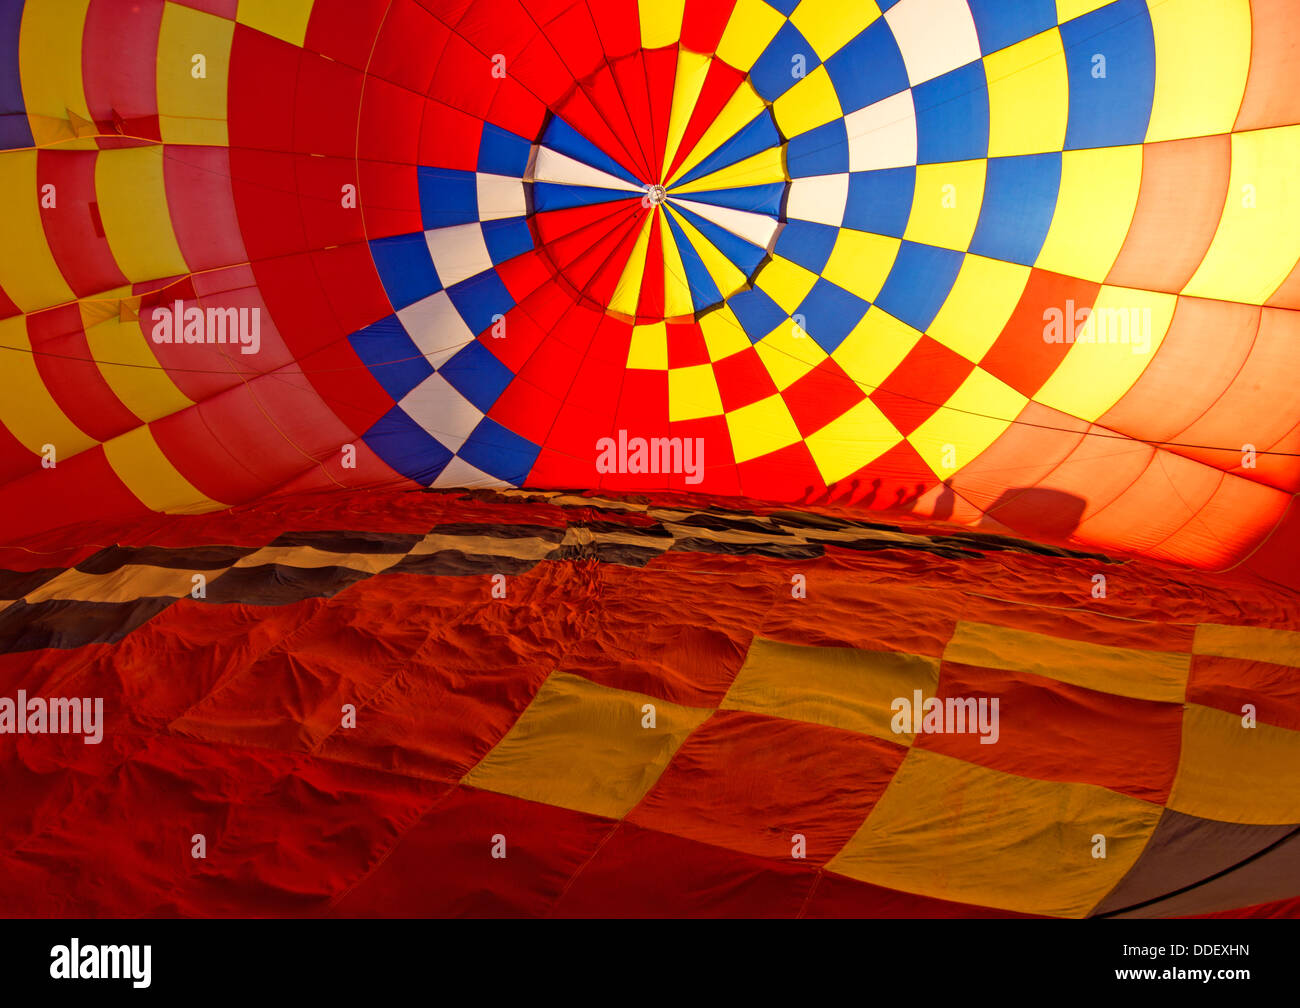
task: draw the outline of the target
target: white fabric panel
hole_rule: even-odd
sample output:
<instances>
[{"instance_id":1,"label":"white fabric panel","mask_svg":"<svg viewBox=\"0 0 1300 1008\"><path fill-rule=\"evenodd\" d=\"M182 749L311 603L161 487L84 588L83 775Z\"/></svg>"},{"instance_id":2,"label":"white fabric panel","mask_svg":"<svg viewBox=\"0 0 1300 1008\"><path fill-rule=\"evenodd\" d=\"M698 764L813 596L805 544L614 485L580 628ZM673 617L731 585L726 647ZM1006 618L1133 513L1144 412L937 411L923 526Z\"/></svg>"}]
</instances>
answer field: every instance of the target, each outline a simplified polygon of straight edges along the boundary
<instances>
[{"instance_id":1,"label":"white fabric panel","mask_svg":"<svg viewBox=\"0 0 1300 1008\"><path fill-rule=\"evenodd\" d=\"M451 460L431 485L434 488L504 488L512 485L477 469L458 456Z\"/></svg>"},{"instance_id":2,"label":"white fabric panel","mask_svg":"<svg viewBox=\"0 0 1300 1008\"><path fill-rule=\"evenodd\" d=\"M965 0L902 0L885 14L904 61L910 82L913 86L925 82L982 57L974 20Z\"/></svg>"},{"instance_id":3,"label":"white fabric panel","mask_svg":"<svg viewBox=\"0 0 1300 1008\"><path fill-rule=\"evenodd\" d=\"M438 373L434 373L408 393L399 403L402 409L420 426L452 452L458 451L482 419L483 414Z\"/></svg>"},{"instance_id":4,"label":"white fabric panel","mask_svg":"<svg viewBox=\"0 0 1300 1008\"><path fill-rule=\"evenodd\" d=\"M855 172L913 166L917 164L917 134L914 103L911 90L906 90L845 116L845 122L849 144L850 172Z\"/></svg>"},{"instance_id":5,"label":"white fabric panel","mask_svg":"<svg viewBox=\"0 0 1300 1008\"><path fill-rule=\"evenodd\" d=\"M484 239L481 226L476 222L425 231L425 237L439 280L444 288L449 288L462 281L478 275L494 267Z\"/></svg>"},{"instance_id":6,"label":"white fabric panel","mask_svg":"<svg viewBox=\"0 0 1300 1008\"><path fill-rule=\"evenodd\" d=\"M478 173L476 177L478 210L480 221L507 219L526 216L526 201L522 179L483 173Z\"/></svg>"},{"instance_id":7,"label":"white fabric panel","mask_svg":"<svg viewBox=\"0 0 1300 1008\"><path fill-rule=\"evenodd\" d=\"M770 250L778 228L778 221L767 215L738 210L686 199L670 198L672 204L686 209L765 250Z\"/></svg>"},{"instance_id":8,"label":"white fabric panel","mask_svg":"<svg viewBox=\"0 0 1300 1008\"><path fill-rule=\"evenodd\" d=\"M533 166L532 180L641 193L643 188L548 148L540 147Z\"/></svg>"},{"instance_id":9,"label":"white fabric panel","mask_svg":"<svg viewBox=\"0 0 1300 1008\"><path fill-rule=\"evenodd\" d=\"M408 335L435 370L475 337L451 301L445 291L441 291L396 312Z\"/></svg>"},{"instance_id":10,"label":"white fabric panel","mask_svg":"<svg viewBox=\"0 0 1300 1008\"><path fill-rule=\"evenodd\" d=\"M849 176L846 172L842 174L814 176L792 180L790 184L786 212L787 219L808 221L838 227L842 226L848 198Z\"/></svg>"}]
</instances>

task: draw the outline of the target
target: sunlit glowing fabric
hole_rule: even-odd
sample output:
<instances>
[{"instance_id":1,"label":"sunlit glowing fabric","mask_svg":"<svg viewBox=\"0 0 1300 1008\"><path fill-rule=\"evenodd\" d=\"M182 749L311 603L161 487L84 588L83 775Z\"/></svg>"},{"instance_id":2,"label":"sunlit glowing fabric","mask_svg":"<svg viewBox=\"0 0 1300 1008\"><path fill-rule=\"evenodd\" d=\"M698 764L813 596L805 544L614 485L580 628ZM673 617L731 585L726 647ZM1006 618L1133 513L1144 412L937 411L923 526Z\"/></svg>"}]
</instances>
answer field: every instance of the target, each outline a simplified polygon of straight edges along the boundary
<instances>
[{"instance_id":1,"label":"sunlit glowing fabric","mask_svg":"<svg viewBox=\"0 0 1300 1008\"><path fill-rule=\"evenodd\" d=\"M0 852L0 893L49 913L563 913L1297 913L1293 894L1269 880L1296 877L1296 590L1300 581L1300 10L1288 0L32 0L0 1L0 655L5 689L112 681L134 733L50 758L4 748L16 811ZM852 693L858 664L1013 695L1036 716L1072 712L1051 730L1021 721L1005 747L888 740L862 728L884 695ZM181 843L118 820L143 804L237 825L205 878L180 877ZM701 470L598 465L603 442L698 438ZM159 311L261 321L252 346L156 339ZM649 696L665 705L654 770L599 732ZM543 851L531 876L490 875L480 862L499 820ZM48 867L100 849L122 874L88 896L59 889ZM587 745L609 755L613 791L537 767ZM997 840L959 817L928 833L918 819L965 800L1016 828ZM359 695L381 705L373 736L332 734L340 705ZM412 889L412 872L441 858L467 889ZM492 572L529 577L507 608L484 605ZM49 777L67 798L103 812L93 828L64 820ZM864 759L872 770L850 787L817 752ZM761 756L774 760L752 789L720 770ZM745 803L805 768L815 776L761 809ZM787 596L794 573L828 579L795 609ZM525 498L559 489L604 495L607 506ZM1100 831L1121 851L1099 872L1087 846ZM809 862L789 861L789 837L808 816ZM1105 741L1086 751L1064 727L1082 719ZM322 820L357 843L319 847ZM237 786L205 805L223 766ZM776 654L798 683L766 681ZM1257 707L1258 731L1237 730L1244 703ZM734 805L706 797L720 774ZM1019 837L1033 856L998 861ZM644 864L679 872L661 888Z\"/></svg>"},{"instance_id":2,"label":"sunlit glowing fabric","mask_svg":"<svg viewBox=\"0 0 1300 1008\"><path fill-rule=\"evenodd\" d=\"M69 4L8 4L0 39L7 54L0 156L10 237L0 262L4 516L12 534L102 513L190 512L333 485L687 488L682 474L601 474L594 464L598 439L618 434L704 438L703 493L784 500L832 499L1217 568L1294 539L1300 422L1300 245L1300 105L1295 12L1280 0L1235 3L909 0L877 6L827 0L684 3L365 0L357 3L85 0ZM174 304L265 308L261 352L247 357L212 345L158 345L148 338L153 308ZM1052 311L1073 331L1086 308L1112 320L1117 342L1045 341ZM45 444L57 448L58 470L41 469Z\"/></svg>"}]
</instances>

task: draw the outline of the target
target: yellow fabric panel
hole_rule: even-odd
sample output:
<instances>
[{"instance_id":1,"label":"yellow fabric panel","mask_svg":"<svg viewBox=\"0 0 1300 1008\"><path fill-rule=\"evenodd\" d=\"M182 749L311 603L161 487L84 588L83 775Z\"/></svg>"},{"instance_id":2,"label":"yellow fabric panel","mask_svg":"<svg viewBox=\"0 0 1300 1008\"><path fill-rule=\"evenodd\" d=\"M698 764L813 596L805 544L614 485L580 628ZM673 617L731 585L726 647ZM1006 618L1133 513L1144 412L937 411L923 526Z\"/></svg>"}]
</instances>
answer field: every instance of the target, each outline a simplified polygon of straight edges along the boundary
<instances>
[{"instance_id":1,"label":"yellow fabric panel","mask_svg":"<svg viewBox=\"0 0 1300 1008\"><path fill-rule=\"evenodd\" d=\"M239 23L256 29L298 47L303 46L314 0L239 0L237 19Z\"/></svg>"},{"instance_id":2,"label":"yellow fabric panel","mask_svg":"<svg viewBox=\"0 0 1300 1008\"><path fill-rule=\"evenodd\" d=\"M666 185L671 186L673 180L682 177L764 111L765 106L762 100L748 83L744 83L736 90L718 115L688 154Z\"/></svg>"},{"instance_id":3,"label":"yellow fabric panel","mask_svg":"<svg viewBox=\"0 0 1300 1008\"><path fill-rule=\"evenodd\" d=\"M947 402L907 437L908 441L937 476L946 478L970 462L986 449L1006 430L1027 404L1027 400L1023 395L977 366ZM948 468L944 462L950 445L955 456L955 468Z\"/></svg>"},{"instance_id":4,"label":"yellow fabric panel","mask_svg":"<svg viewBox=\"0 0 1300 1008\"><path fill-rule=\"evenodd\" d=\"M23 315L0 320L0 421L23 446L39 456L46 443L56 446L56 464L98 443L74 425L63 412L51 395L37 368Z\"/></svg>"},{"instance_id":5,"label":"yellow fabric panel","mask_svg":"<svg viewBox=\"0 0 1300 1008\"><path fill-rule=\"evenodd\" d=\"M1055 214L1036 264L1040 268L1095 282L1103 281L1111 269L1128 234L1141 183L1142 145L1067 151L1063 154L1061 180Z\"/></svg>"},{"instance_id":6,"label":"yellow fabric panel","mask_svg":"<svg viewBox=\"0 0 1300 1008\"><path fill-rule=\"evenodd\" d=\"M1063 45L1058 29L1053 28L985 57L984 62L989 94L990 118L989 157L1033 154L1063 150L1069 106L1068 78Z\"/></svg>"},{"instance_id":7,"label":"yellow fabric panel","mask_svg":"<svg viewBox=\"0 0 1300 1008\"><path fill-rule=\"evenodd\" d=\"M1127 392L1153 359L1168 330L1177 302L1176 295L1107 286L1102 286L1087 322L1079 328L1078 337L1056 369L1033 398L1039 402L1084 420L1095 421L1111 408Z\"/></svg>"},{"instance_id":8,"label":"yellow fabric panel","mask_svg":"<svg viewBox=\"0 0 1300 1008\"><path fill-rule=\"evenodd\" d=\"M1073 918L1084 917L1108 894L1138 858L1161 816L1160 806L1087 784L1040 781L1006 774L913 746L882 797L853 838L827 866L828 870L873 884L932 897L1022 912ZM1106 836L1106 858L1093 858L1094 834Z\"/></svg>"},{"instance_id":9,"label":"yellow fabric panel","mask_svg":"<svg viewBox=\"0 0 1300 1008\"><path fill-rule=\"evenodd\" d=\"M612 311L619 312L629 316L635 316L639 302L642 281L644 276L653 216L646 215L638 234L635 244L610 300L609 307Z\"/></svg>"},{"instance_id":10,"label":"yellow fabric panel","mask_svg":"<svg viewBox=\"0 0 1300 1008\"><path fill-rule=\"evenodd\" d=\"M684 196L693 193L724 189L732 189L785 181L785 172L781 148L773 147L731 165L726 166L684 185L673 187L673 195Z\"/></svg>"},{"instance_id":11,"label":"yellow fabric panel","mask_svg":"<svg viewBox=\"0 0 1300 1008\"><path fill-rule=\"evenodd\" d=\"M1215 236L1201 264L1183 292L1192 296L1257 304L1265 302L1290 273L1297 259L1296 237L1300 232L1300 185L1296 184L1295 164L1300 163L1300 125L1232 134L1232 167L1225 210Z\"/></svg>"},{"instance_id":12,"label":"yellow fabric panel","mask_svg":"<svg viewBox=\"0 0 1300 1008\"><path fill-rule=\"evenodd\" d=\"M1019 302L1030 275L1030 267L970 254L965 257L951 292L927 331L931 337L972 362L980 361L996 341Z\"/></svg>"},{"instance_id":13,"label":"yellow fabric panel","mask_svg":"<svg viewBox=\"0 0 1300 1008\"><path fill-rule=\"evenodd\" d=\"M654 213L660 217L659 221L664 272L665 316L670 317L693 315L694 307L689 281L676 239L668 223L667 216L661 208L657 208Z\"/></svg>"},{"instance_id":14,"label":"yellow fabric panel","mask_svg":"<svg viewBox=\"0 0 1300 1008\"><path fill-rule=\"evenodd\" d=\"M1199 624L1195 631L1193 652L1199 654L1300 667L1300 632L1287 630L1211 624Z\"/></svg>"},{"instance_id":15,"label":"yellow fabric panel","mask_svg":"<svg viewBox=\"0 0 1300 1008\"><path fill-rule=\"evenodd\" d=\"M701 260L706 270L724 296L734 293L747 283L747 278L738 268L688 221L681 215L671 210L674 219ZM746 346L750 342L746 338Z\"/></svg>"},{"instance_id":16,"label":"yellow fabric panel","mask_svg":"<svg viewBox=\"0 0 1300 1008\"><path fill-rule=\"evenodd\" d=\"M922 333L890 315L874 304L858 324L831 355L851 379L859 384L868 395L881 385L921 338Z\"/></svg>"},{"instance_id":17,"label":"yellow fabric panel","mask_svg":"<svg viewBox=\"0 0 1300 1008\"><path fill-rule=\"evenodd\" d=\"M827 358L827 354L793 319L783 323L754 345L757 352L777 388L783 391Z\"/></svg>"},{"instance_id":18,"label":"yellow fabric panel","mask_svg":"<svg viewBox=\"0 0 1300 1008\"><path fill-rule=\"evenodd\" d=\"M82 38L89 0L58 0L58 2L28 3L22 7L18 57L23 99L35 146L39 147L74 138L80 133L69 117L69 112L86 122L92 119L85 96L82 72ZM59 143L59 149L73 149L74 145Z\"/></svg>"},{"instance_id":19,"label":"yellow fabric panel","mask_svg":"<svg viewBox=\"0 0 1300 1008\"><path fill-rule=\"evenodd\" d=\"M327 567L341 567L371 573L380 573L402 560L407 554L402 552L386 553L342 553L301 546L269 546L241 558L233 566L237 568L245 568L272 565L279 565L304 569L317 569ZM476 548L457 536L461 549L466 551ZM554 547L547 542L539 553L543 555ZM490 537L464 537L468 539L482 539Z\"/></svg>"},{"instance_id":20,"label":"yellow fabric panel","mask_svg":"<svg viewBox=\"0 0 1300 1008\"><path fill-rule=\"evenodd\" d=\"M628 813L654 784L687 736L709 716L711 710L686 707L645 695L601 686L575 675L557 672L550 676L504 738L463 779L464 784L525 799L617 819ZM644 704L654 704L656 728L642 728Z\"/></svg>"},{"instance_id":21,"label":"yellow fabric panel","mask_svg":"<svg viewBox=\"0 0 1300 1008\"><path fill-rule=\"evenodd\" d=\"M638 0L641 44L643 48L654 49L674 44L680 39L686 0Z\"/></svg>"},{"instance_id":22,"label":"yellow fabric panel","mask_svg":"<svg viewBox=\"0 0 1300 1008\"><path fill-rule=\"evenodd\" d=\"M788 314L793 314L809 293L818 280L818 275L789 260L774 254L761 269L755 278L754 286L765 293Z\"/></svg>"},{"instance_id":23,"label":"yellow fabric panel","mask_svg":"<svg viewBox=\"0 0 1300 1008\"><path fill-rule=\"evenodd\" d=\"M901 239L862 232L844 228L838 231L832 253L822 273L824 278L872 302L879 294L892 268L901 245Z\"/></svg>"},{"instance_id":24,"label":"yellow fabric panel","mask_svg":"<svg viewBox=\"0 0 1300 1008\"><path fill-rule=\"evenodd\" d=\"M916 181L912 208L904 238L917 243L931 245L963 252L968 248L977 224L983 200L987 163L985 159L969 161L921 165L916 168Z\"/></svg>"},{"instance_id":25,"label":"yellow fabric panel","mask_svg":"<svg viewBox=\"0 0 1300 1008\"><path fill-rule=\"evenodd\" d=\"M1114 1L1112 0L1056 0L1057 18L1059 24L1091 12Z\"/></svg>"},{"instance_id":26,"label":"yellow fabric panel","mask_svg":"<svg viewBox=\"0 0 1300 1008\"><path fill-rule=\"evenodd\" d=\"M1250 0L1164 0L1149 6L1155 49L1155 92L1146 141L1152 142L1230 132L1235 122L1245 89L1250 63L1252 34ZM1205 59L1205 43L1213 39L1213 59Z\"/></svg>"},{"instance_id":27,"label":"yellow fabric panel","mask_svg":"<svg viewBox=\"0 0 1300 1008\"><path fill-rule=\"evenodd\" d=\"M507 537L490 535L470 536L430 533L404 553L410 556L423 556L449 550L459 550L469 553L509 556L521 559L543 559L553 551L554 545L547 540L534 536Z\"/></svg>"},{"instance_id":28,"label":"yellow fabric panel","mask_svg":"<svg viewBox=\"0 0 1300 1008\"><path fill-rule=\"evenodd\" d=\"M921 690L926 698L935 695L939 678L939 663L933 658L903 653L870 651L851 648L802 646L756 637L751 644L744 664L719 707L820 724L879 737L902 744L911 744L912 733L896 734L891 730L892 702L899 697L913 698L913 690Z\"/></svg>"},{"instance_id":29,"label":"yellow fabric panel","mask_svg":"<svg viewBox=\"0 0 1300 1008\"><path fill-rule=\"evenodd\" d=\"M871 400L867 397L805 439L806 443L822 477L828 484L845 478L882 455L902 440L900 433Z\"/></svg>"},{"instance_id":30,"label":"yellow fabric panel","mask_svg":"<svg viewBox=\"0 0 1300 1008\"><path fill-rule=\"evenodd\" d=\"M96 162L96 188L106 238L119 268L127 279L133 281L189 273L172 228L164 181L163 149L159 147L140 147L103 151Z\"/></svg>"},{"instance_id":31,"label":"yellow fabric panel","mask_svg":"<svg viewBox=\"0 0 1300 1008\"><path fill-rule=\"evenodd\" d=\"M749 348L752 344L739 322L731 311L725 304L699 317L699 323L711 361L719 361L735 353Z\"/></svg>"},{"instance_id":32,"label":"yellow fabric panel","mask_svg":"<svg viewBox=\"0 0 1300 1008\"><path fill-rule=\"evenodd\" d=\"M802 439L784 401L778 393L766 398L740 408L726 414L735 459L737 463L761 456L788 446Z\"/></svg>"},{"instance_id":33,"label":"yellow fabric panel","mask_svg":"<svg viewBox=\"0 0 1300 1008\"><path fill-rule=\"evenodd\" d=\"M53 599L113 603L145 598L177 598L190 596L193 586L193 570L164 568L148 565L125 565L117 570L104 574L91 574L72 569L66 570L25 597L27 604L34 604ZM223 573L226 569L198 571L209 581Z\"/></svg>"},{"instance_id":34,"label":"yellow fabric panel","mask_svg":"<svg viewBox=\"0 0 1300 1008\"><path fill-rule=\"evenodd\" d=\"M773 103L773 115L783 135L788 138L795 137L834 120L842 118L843 114L834 85L824 65L819 65L796 83Z\"/></svg>"},{"instance_id":35,"label":"yellow fabric panel","mask_svg":"<svg viewBox=\"0 0 1300 1008\"><path fill-rule=\"evenodd\" d=\"M104 452L112 468L125 485L145 506L154 511L172 514L198 514L222 508L229 505L206 497L177 471L158 444L147 426L141 426L104 443Z\"/></svg>"},{"instance_id":36,"label":"yellow fabric panel","mask_svg":"<svg viewBox=\"0 0 1300 1008\"><path fill-rule=\"evenodd\" d=\"M168 2L165 6L159 33L156 88L161 136L164 143L193 145L228 146L227 105L229 63L234 24L227 19ZM195 54L204 55L206 78L196 79L193 75ZM265 31L269 29L240 17L241 22ZM284 5L286 11L297 6L300 0L289 0Z\"/></svg>"},{"instance_id":37,"label":"yellow fabric panel","mask_svg":"<svg viewBox=\"0 0 1300 1008\"><path fill-rule=\"evenodd\" d=\"M0 286L23 312L31 312L72 300L75 296L58 267L46 240L39 207L40 197L37 175L37 153L34 149L0 153L0 212L3 220L4 240L0 242Z\"/></svg>"},{"instance_id":38,"label":"yellow fabric panel","mask_svg":"<svg viewBox=\"0 0 1300 1008\"><path fill-rule=\"evenodd\" d=\"M123 321L117 313L101 321L94 321L88 302L82 302L82 315L88 346L102 376L116 396L141 422L146 423L168 416L192 405L192 401L182 393L158 362L140 321Z\"/></svg>"},{"instance_id":39,"label":"yellow fabric panel","mask_svg":"<svg viewBox=\"0 0 1300 1008\"><path fill-rule=\"evenodd\" d=\"M669 125L663 165L660 172L673 162L697 103L711 64L709 57L683 49L679 49ZM641 15L644 23L647 2L652 4L655 0L641 0ZM678 11L677 30L679 34L681 25L681 7Z\"/></svg>"},{"instance_id":40,"label":"yellow fabric panel","mask_svg":"<svg viewBox=\"0 0 1300 1008\"><path fill-rule=\"evenodd\" d=\"M982 623L960 621L945 650L945 660L989 668L1024 672L1110 694L1144 700L1182 703L1190 667L1190 654L1144 650L1095 644Z\"/></svg>"},{"instance_id":41,"label":"yellow fabric panel","mask_svg":"<svg viewBox=\"0 0 1300 1008\"><path fill-rule=\"evenodd\" d=\"M654 324L634 326L630 343L627 367L637 369L666 370L668 366L667 335L667 326L666 321Z\"/></svg>"},{"instance_id":42,"label":"yellow fabric panel","mask_svg":"<svg viewBox=\"0 0 1300 1008\"><path fill-rule=\"evenodd\" d=\"M671 422L722 415L723 408L715 375L711 363L669 370L669 418Z\"/></svg>"},{"instance_id":43,"label":"yellow fabric panel","mask_svg":"<svg viewBox=\"0 0 1300 1008\"><path fill-rule=\"evenodd\" d=\"M743 68L751 67L786 21L785 17L762 0L738 0L725 29L716 51L717 56L734 67Z\"/></svg>"},{"instance_id":44,"label":"yellow fabric panel","mask_svg":"<svg viewBox=\"0 0 1300 1008\"><path fill-rule=\"evenodd\" d=\"M1300 787L1296 787L1300 764L1300 733L1260 722L1253 728L1244 727L1241 715L1189 703L1184 711L1181 754L1178 772L1167 806L1175 811L1220 821L1260 825L1280 825L1300 822Z\"/></svg>"},{"instance_id":45,"label":"yellow fabric panel","mask_svg":"<svg viewBox=\"0 0 1300 1008\"><path fill-rule=\"evenodd\" d=\"M879 7L871 0L802 0L790 18L791 22L809 42L823 61L843 47L880 16Z\"/></svg>"}]
</instances>

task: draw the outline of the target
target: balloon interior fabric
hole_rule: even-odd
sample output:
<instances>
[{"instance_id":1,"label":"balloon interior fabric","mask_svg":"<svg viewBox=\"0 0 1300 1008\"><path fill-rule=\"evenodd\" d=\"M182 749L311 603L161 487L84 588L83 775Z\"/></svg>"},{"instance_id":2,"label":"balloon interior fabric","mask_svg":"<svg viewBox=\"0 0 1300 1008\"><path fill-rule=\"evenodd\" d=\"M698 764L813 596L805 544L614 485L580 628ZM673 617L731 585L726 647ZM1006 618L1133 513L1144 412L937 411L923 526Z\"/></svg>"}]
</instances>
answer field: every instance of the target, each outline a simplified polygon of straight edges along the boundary
<instances>
[{"instance_id":1,"label":"balloon interior fabric","mask_svg":"<svg viewBox=\"0 0 1300 1008\"><path fill-rule=\"evenodd\" d=\"M0 765L13 812L0 823L0 913L50 915L1300 915L1300 8L1276 0L0 0ZM85 698L78 734L56 730L54 699Z\"/></svg>"}]
</instances>

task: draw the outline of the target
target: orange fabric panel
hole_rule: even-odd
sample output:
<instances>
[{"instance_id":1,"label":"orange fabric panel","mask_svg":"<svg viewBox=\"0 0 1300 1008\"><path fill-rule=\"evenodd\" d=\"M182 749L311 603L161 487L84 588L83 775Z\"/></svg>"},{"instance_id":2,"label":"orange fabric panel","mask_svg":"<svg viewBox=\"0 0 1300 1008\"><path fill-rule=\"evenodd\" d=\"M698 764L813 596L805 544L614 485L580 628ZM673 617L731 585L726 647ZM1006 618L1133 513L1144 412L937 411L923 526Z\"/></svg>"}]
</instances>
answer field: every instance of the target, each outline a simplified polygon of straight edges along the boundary
<instances>
[{"instance_id":1,"label":"orange fabric panel","mask_svg":"<svg viewBox=\"0 0 1300 1008\"><path fill-rule=\"evenodd\" d=\"M1300 21L1296 20L1294 0L1251 0L1252 36L1250 70L1242 103L1234 128L1238 131L1290 124L1300 121L1300 64L1295 55L1300 48Z\"/></svg>"},{"instance_id":2,"label":"orange fabric panel","mask_svg":"<svg viewBox=\"0 0 1300 1008\"><path fill-rule=\"evenodd\" d=\"M1289 492L1300 490L1300 469L1293 458L1257 456L1254 469L1242 468L1241 445L1249 443L1258 451L1272 450L1287 437L1300 413L1300 313L1280 309L1264 308L1261 313L1258 333L1247 359L1236 373L1232 384L1197 420L1179 433L1176 440L1194 445L1228 446L1236 450L1228 452L1179 447L1180 453L1237 474L1252 481L1265 482ZM1203 335L1206 343L1221 337L1211 328ZM1260 403L1268 403L1268 410L1260 410Z\"/></svg>"},{"instance_id":3,"label":"orange fabric panel","mask_svg":"<svg viewBox=\"0 0 1300 1008\"><path fill-rule=\"evenodd\" d=\"M1222 135L1150 144L1143 148L1142 184L1127 239L1106 280L1108 284L1175 293L1180 292L1196 271L1218 228L1229 179L1231 153L1230 138Z\"/></svg>"},{"instance_id":4,"label":"orange fabric panel","mask_svg":"<svg viewBox=\"0 0 1300 1008\"><path fill-rule=\"evenodd\" d=\"M991 511L995 504L1023 498L1026 488L1033 488L1052 473L1079 445L1089 427L1087 423L1038 403L1030 402L1006 431L988 448L949 481L958 495L989 514L981 524L987 527L1002 527L1006 522ZM1044 506L1036 516L1025 515L1016 530L1027 533L1036 528L1057 542L1074 529L1057 526L1059 512ZM1006 521L1012 520L1018 509L1013 508L1007 511ZM1042 504L1048 499L1038 495Z\"/></svg>"},{"instance_id":5,"label":"orange fabric panel","mask_svg":"<svg viewBox=\"0 0 1300 1008\"><path fill-rule=\"evenodd\" d=\"M1191 521L1150 554L1155 558L1215 569L1227 566L1262 539L1281 517L1290 501L1283 493L1226 473L1218 490Z\"/></svg>"},{"instance_id":6,"label":"orange fabric panel","mask_svg":"<svg viewBox=\"0 0 1300 1008\"><path fill-rule=\"evenodd\" d=\"M1265 304L1271 307L1294 309L1300 309L1300 260L1296 265L1287 278L1271 296Z\"/></svg>"},{"instance_id":7,"label":"orange fabric panel","mask_svg":"<svg viewBox=\"0 0 1300 1008\"><path fill-rule=\"evenodd\" d=\"M1078 531L1080 539L1093 542L1125 541L1128 548L1142 552L1154 549L1176 534L1187 524L1196 520L1200 509L1217 491L1223 478L1221 473L1166 451L1157 451L1152 454L1144 471L1119 497L1083 522Z\"/></svg>"},{"instance_id":8,"label":"orange fabric panel","mask_svg":"<svg viewBox=\"0 0 1300 1008\"><path fill-rule=\"evenodd\" d=\"M1204 414L1206 402L1213 403L1231 385L1252 350L1261 311L1255 306L1185 297L1179 299L1168 331L1149 366L1124 396L1098 420L1100 425L1134 437L1163 441L1174 440Z\"/></svg>"}]
</instances>

